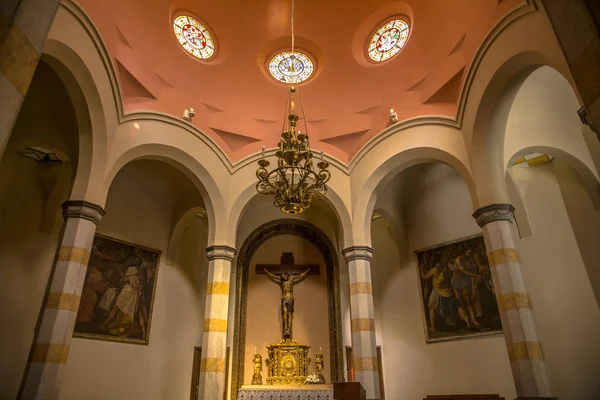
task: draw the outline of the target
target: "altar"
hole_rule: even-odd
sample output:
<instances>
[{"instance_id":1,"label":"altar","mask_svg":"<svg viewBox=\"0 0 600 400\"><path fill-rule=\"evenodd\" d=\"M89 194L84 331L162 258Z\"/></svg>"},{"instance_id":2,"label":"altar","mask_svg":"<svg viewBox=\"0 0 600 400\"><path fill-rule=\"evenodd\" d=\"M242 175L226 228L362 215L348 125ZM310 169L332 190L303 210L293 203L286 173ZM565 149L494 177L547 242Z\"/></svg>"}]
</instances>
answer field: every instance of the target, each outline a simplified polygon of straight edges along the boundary
<instances>
[{"instance_id":1,"label":"altar","mask_svg":"<svg viewBox=\"0 0 600 400\"><path fill-rule=\"evenodd\" d=\"M333 385L323 384L315 384L313 385L280 385L276 386L270 385L243 385L238 391L238 396L237 400L333 400Z\"/></svg>"}]
</instances>

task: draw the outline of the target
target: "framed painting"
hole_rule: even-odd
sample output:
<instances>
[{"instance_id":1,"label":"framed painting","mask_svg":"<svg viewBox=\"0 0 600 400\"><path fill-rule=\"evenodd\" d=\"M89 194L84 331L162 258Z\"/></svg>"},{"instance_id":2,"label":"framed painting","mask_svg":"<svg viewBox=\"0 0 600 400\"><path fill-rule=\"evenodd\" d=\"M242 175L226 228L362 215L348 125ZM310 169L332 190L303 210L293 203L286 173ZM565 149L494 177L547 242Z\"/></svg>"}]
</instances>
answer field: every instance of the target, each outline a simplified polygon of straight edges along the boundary
<instances>
[{"instance_id":1,"label":"framed painting","mask_svg":"<svg viewBox=\"0 0 600 400\"><path fill-rule=\"evenodd\" d=\"M87 338L144 344L148 342L160 255L159 251L146 248L102 235L96 234L94 239L75 324L74 337Z\"/></svg>"},{"instance_id":2,"label":"framed painting","mask_svg":"<svg viewBox=\"0 0 600 400\"><path fill-rule=\"evenodd\" d=\"M426 342L432 342L450 340L501 333L502 327L495 297L492 279L483 237L479 234L415 251L418 261L417 270L425 329Z\"/></svg>"}]
</instances>

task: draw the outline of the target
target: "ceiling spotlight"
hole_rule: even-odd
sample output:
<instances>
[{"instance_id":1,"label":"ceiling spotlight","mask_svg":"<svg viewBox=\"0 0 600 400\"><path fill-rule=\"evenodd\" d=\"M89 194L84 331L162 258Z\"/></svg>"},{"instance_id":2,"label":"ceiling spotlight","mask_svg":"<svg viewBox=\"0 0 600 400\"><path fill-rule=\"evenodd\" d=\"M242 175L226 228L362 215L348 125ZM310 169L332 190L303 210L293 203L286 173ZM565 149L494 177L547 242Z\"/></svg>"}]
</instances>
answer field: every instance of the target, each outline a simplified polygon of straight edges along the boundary
<instances>
[{"instance_id":1,"label":"ceiling spotlight","mask_svg":"<svg viewBox=\"0 0 600 400\"><path fill-rule=\"evenodd\" d=\"M193 108L189 108L184 110L183 118L187 121L190 122L192 122L192 118L196 116L195 112Z\"/></svg>"}]
</instances>

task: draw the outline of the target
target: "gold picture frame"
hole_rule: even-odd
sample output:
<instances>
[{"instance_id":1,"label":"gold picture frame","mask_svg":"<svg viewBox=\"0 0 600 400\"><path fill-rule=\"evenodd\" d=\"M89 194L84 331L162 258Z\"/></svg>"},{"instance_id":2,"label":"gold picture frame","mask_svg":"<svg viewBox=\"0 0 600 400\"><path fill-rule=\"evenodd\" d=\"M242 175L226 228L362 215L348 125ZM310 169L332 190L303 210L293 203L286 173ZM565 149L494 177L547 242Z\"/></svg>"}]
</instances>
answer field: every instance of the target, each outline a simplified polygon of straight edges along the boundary
<instances>
[{"instance_id":1,"label":"gold picture frame","mask_svg":"<svg viewBox=\"0 0 600 400\"><path fill-rule=\"evenodd\" d=\"M74 337L101 340L141 344L148 345L161 252L100 234L95 234L75 324Z\"/></svg>"},{"instance_id":2,"label":"gold picture frame","mask_svg":"<svg viewBox=\"0 0 600 400\"><path fill-rule=\"evenodd\" d=\"M474 235L416 250L417 262L417 277L426 341L428 343L499 334L503 333L484 241L481 234Z\"/></svg>"}]
</instances>

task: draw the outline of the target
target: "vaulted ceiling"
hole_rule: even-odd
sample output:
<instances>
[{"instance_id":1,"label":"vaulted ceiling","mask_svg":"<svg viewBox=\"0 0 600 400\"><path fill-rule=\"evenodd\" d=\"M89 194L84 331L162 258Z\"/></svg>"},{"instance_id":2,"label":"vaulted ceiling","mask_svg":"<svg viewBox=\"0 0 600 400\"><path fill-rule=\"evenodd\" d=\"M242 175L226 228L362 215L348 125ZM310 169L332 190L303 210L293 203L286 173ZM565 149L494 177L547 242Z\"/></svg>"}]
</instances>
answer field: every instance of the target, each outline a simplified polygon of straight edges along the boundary
<instances>
[{"instance_id":1,"label":"vaulted ceiling","mask_svg":"<svg viewBox=\"0 0 600 400\"><path fill-rule=\"evenodd\" d=\"M365 143L389 125L389 109L395 109L400 120L427 115L455 116L459 94L469 65L486 35L498 20L524 1L520 0L408 0L404 2L383 0L295 0L296 47L314 56L317 66L315 76L299 89L306 110L311 147L348 162ZM211 137L234 162L265 147L273 148L279 140L287 92L286 86L273 80L264 67L274 52L290 48L290 20L291 0L103 0L79 0L101 33L117 69L126 112L150 110L182 117L184 109L193 107L197 113L192 123ZM407 17L411 28L409 40L403 50L389 61L377 65L367 61L365 47L375 29L388 18L399 15ZM196 60L181 49L172 29L173 17L181 13L195 15L210 28L218 47L216 56L207 61Z\"/></svg>"}]
</instances>

